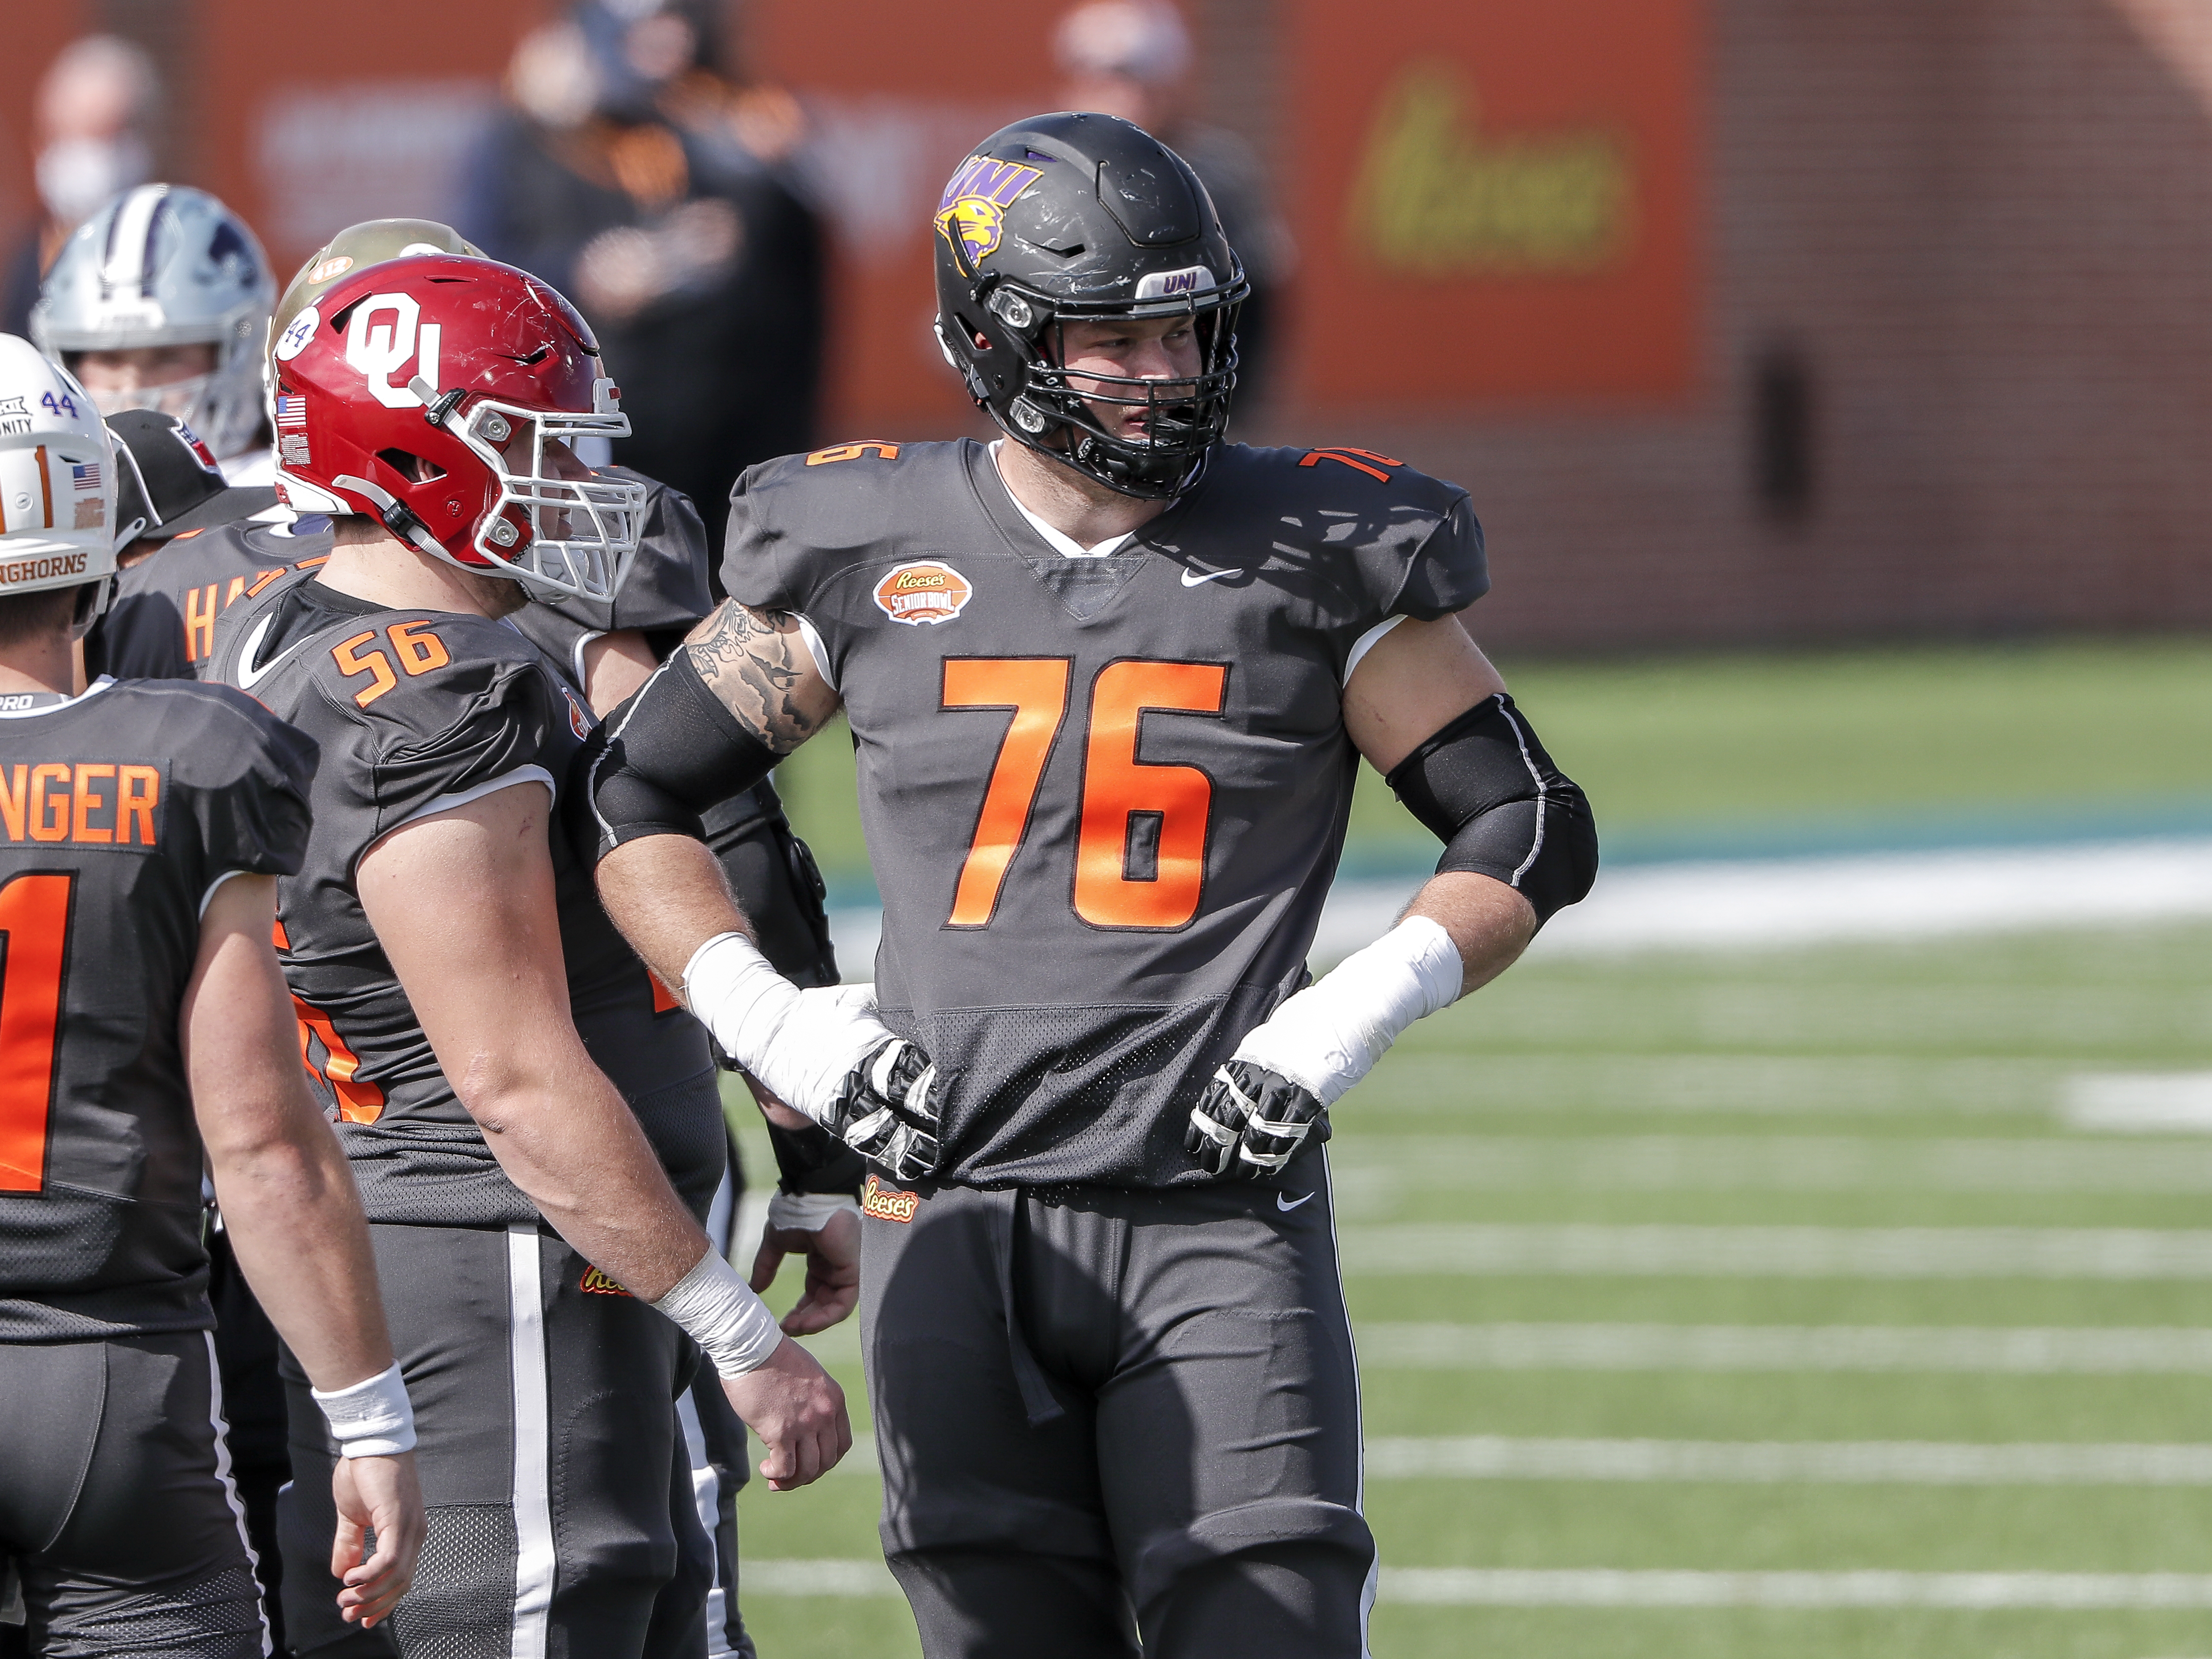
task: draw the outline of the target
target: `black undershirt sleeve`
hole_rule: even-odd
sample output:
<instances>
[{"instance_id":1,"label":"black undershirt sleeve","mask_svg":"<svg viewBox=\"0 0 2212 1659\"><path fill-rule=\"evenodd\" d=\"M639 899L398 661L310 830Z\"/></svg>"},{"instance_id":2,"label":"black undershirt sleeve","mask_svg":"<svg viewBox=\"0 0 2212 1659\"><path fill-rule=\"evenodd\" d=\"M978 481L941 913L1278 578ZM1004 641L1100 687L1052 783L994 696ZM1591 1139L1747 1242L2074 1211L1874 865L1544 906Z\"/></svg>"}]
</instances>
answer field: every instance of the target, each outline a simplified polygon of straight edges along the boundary
<instances>
[{"instance_id":1,"label":"black undershirt sleeve","mask_svg":"<svg viewBox=\"0 0 2212 1659\"><path fill-rule=\"evenodd\" d=\"M1437 872L1463 871L1490 876L1523 893L1542 921L1586 896L1595 877L1599 847L1589 804L1582 789L1559 771L1509 694L1500 692L1469 709L1429 738L1389 773L1386 780L1410 811L1447 845Z\"/></svg>"},{"instance_id":2,"label":"black undershirt sleeve","mask_svg":"<svg viewBox=\"0 0 2212 1659\"><path fill-rule=\"evenodd\" d=\"M627 841L672 833L704 841L702 813L767 778L780 757L744 728L708 689L686 651L678 650L629 698L611 713L576 757L571 799L588 808L588 822L574 826L578 846L591 848L593 862Z\"/></svg>"}]
</instances>

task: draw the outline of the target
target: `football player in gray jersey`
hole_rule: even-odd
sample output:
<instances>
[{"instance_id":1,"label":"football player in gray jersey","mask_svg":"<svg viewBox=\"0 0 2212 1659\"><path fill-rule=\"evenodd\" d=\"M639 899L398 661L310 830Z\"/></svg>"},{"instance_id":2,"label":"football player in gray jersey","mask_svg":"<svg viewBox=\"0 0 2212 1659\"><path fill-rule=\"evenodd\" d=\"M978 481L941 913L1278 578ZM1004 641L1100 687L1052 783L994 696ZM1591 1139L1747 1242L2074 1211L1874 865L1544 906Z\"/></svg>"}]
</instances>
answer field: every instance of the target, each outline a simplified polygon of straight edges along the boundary
<instances>
[{"instance_id":1,"label":"football player in gray jersey","mask_svg":"<svg viewBox=\"0 0 2212 1659\"><path fill-rule=\"evenodd\" d=\"M1376 1552L1362 1513L1357 1376L1334 1243L1323 1116L1407 1026L1504 970L1548 915L1588 890L1597 854L1588 803L1553 764L1459 619L1489 585L1467 493L1362 449L1255 450L1224 444L1241 273L1197 179L1156 140L1112 118L1054 114L994 134L953 176L935 219L941 343L1002 441L848 445L754 468L734 491L723 576L732 601L603 726L586 762L602 895L619 926L763 1086L861 1145L880 1165L864 1197L863 1335L884 1486L882 1538L931 1655L1352 1655L1362 1651ZM856 740L862 812L884 910L872 1001L779 982L751 946L696 836L698 807L813 734L842 704ZM1304 967L1364 756L1447 848L1393 932L1310 985ZM854 1116L854 1068L877 1087Z\"/></svg>"},{"instance_id":2,"label":"football player in gray jersey","mask_svg":"<svg viewBox=\"0 0 2212 1659\"><path fill-rule=\"evenodd\" d=\"M20 339L0 335L0 494L19 505L0 530L0 1606L27 1622L30 1652L242 1659L270 1651L229 1462L201 1224L203 1159L229 1213L234 1252L300 1358L332 1448L319 1555L332 1582L331 1624L375 1627L406 1589L422 1532L410 1404L386 1332L360 1204L337 1147L305 1089L270 933L276 878L301 866L316 745L252 701L228 689L101 679L72 696L71 643L100 608L114 566L115 477L109 438L81 386Z\"/></svg>"},{"instance_id":3,"label":"football player in gray jersey","mask_svg":"<svg viewBox=\"0 0 2212 1659\"><path fill-rule=\"evenodd\" d=\"M393 1625L402 1653L449 1652L458 1639L491 1650L652 1656L698 1651L711 1567L672 1401L702 1348L732 1404L764 1437L772 1484L802 1485L834 1462L850 1441L836 1386L783 1334L699 1226L724 1167L723 1119L704 1032L662 994L606 921L550 811L591 711L506 618L535 590L604 601L637 544L646 488L584 468L568 441L626 430L587 328L560 296L524 273L481 259L422 254L368 266L295 315L273 349L276 396L301 400L301 418L279 477L294 505L337 519L328 562L233 604L217 624L210 677L250 690L322 744L306 863L281 891L279 947L315 1068L363 1193L403 1366L420 1378L428 1536L416 1600ZM349 1635L314 1619L312 1563L293 1553L287 1516L286 1615L300 1651L349 1652ZM307 1521L318 1447L303 1441L294 1389L294 1496Z\"/></svg>"}]
</instances>

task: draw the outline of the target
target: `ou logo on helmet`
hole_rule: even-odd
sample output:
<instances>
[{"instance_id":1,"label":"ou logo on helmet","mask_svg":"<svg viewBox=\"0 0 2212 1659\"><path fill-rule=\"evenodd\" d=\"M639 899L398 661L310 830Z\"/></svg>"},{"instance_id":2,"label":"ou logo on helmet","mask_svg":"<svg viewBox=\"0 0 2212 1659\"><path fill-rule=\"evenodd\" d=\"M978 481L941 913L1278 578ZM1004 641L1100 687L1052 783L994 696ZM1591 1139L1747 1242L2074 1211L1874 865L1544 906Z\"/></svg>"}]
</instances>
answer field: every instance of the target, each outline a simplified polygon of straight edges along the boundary
<instances>
[{"instance_id":1,"label":"ou logo on helmet","mask_svg":"<svg viewBox=\"0 0 2212 1659\"><path fill-rule=\"evenodd\" d=\"M422 401L409 387L410 375L394 386L390 377L411 358L416 360L416 374L434 388L437 385L441 325L420 321L418 301L407 294L381 294L356 303L348 324L346 343L346 362L363 374L371 394L384 406L393 409L422 408Z\"/></svg>"}]
</instances>

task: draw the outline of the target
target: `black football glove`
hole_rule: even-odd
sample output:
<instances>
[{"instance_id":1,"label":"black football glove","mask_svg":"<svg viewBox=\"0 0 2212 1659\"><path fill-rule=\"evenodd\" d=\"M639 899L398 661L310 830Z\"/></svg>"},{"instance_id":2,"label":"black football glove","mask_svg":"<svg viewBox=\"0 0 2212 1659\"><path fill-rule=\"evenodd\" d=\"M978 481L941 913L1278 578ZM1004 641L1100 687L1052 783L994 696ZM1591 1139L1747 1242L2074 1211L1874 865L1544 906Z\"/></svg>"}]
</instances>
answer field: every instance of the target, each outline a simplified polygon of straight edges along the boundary
<instances>
[{"instance_id":1,"label":"black football glove","mask_svg":"<svg viewBox=\"0 0 2212 1659\"><path fill-rule=\"evenodd\" d=\"M1185 1147L1211 1176L1259 1180L1274 1176L1300 1149L1324 1108L1310 1091L1252 1061L1232 1060L1220 1066L1191 1113Z\"/></svg>"},{"instance_id":2,"label":"black football glove","mask_svg":"<svg viewBox=\"0 0 2212 1659\"><path fill-rule=\"evenodd\" d=\"M915 1181L934 1173L940 1158L941 1105L937 1095L937 1067L916 1044L894 1036L880 1045L847 1076L838 1092L826 1128L849 1146L890 1171L899 1181Z\"/></svg>"}]
</instances>

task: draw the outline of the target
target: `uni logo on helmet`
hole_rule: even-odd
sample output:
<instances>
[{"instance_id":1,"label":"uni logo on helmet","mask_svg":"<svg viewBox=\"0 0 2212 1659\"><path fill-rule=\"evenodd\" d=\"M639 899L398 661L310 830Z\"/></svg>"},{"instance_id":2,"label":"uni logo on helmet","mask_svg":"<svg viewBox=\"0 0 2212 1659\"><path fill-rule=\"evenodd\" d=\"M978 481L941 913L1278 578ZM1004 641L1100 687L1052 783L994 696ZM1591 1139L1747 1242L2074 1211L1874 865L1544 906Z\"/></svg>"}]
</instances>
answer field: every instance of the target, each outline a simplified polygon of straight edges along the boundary
<instances>
[{"instance_id":1,"label":"uni logo on helmet","mask_svg":"<svg viewBox=\"0 0 2212 1659\"><path fill-rule=\"evenodd\" d=\"M915 625L947 622L957 617L972 596L972 585L950 565L933 560L901 564L885 574L872 592L878 606L894 622Z\"/></svg>"},{"instance_id":2,"label":"uni logo on helmet","mask_svg":"<svg viewBox=\"0 0 2212 1659\"><path fill-rule=\"evenodd\" d=\"M1003 237L1005 212L1042 173L1042 168L978 155L968 158L947 184L933 221L939 233L963 250L969 265L977 264L999 247Z\"/></svg>"}]
</instances>

